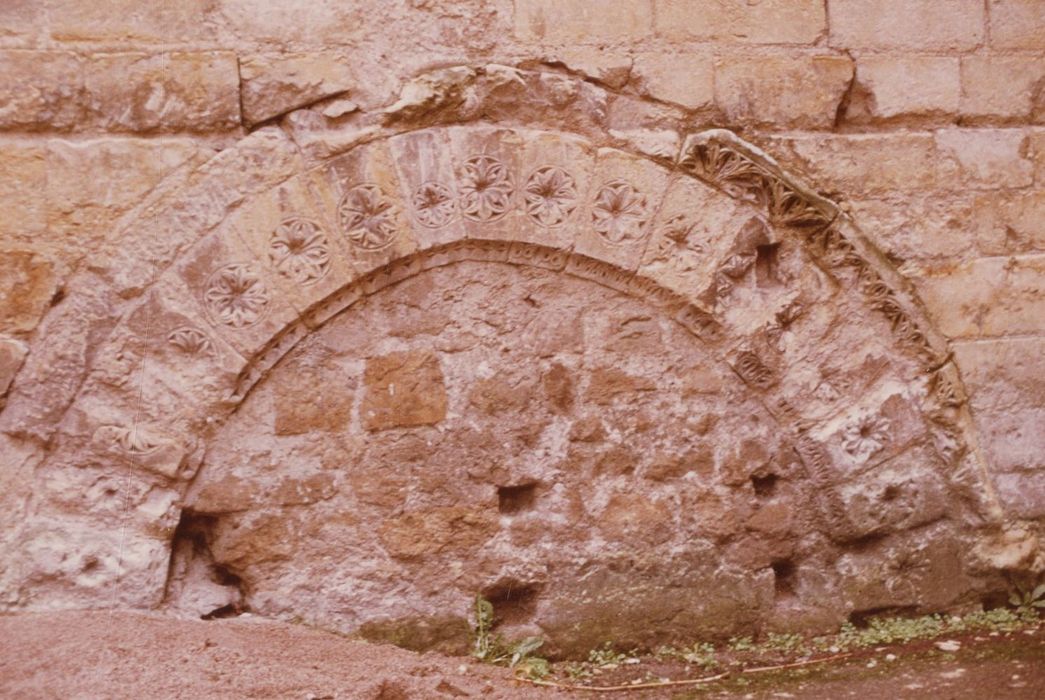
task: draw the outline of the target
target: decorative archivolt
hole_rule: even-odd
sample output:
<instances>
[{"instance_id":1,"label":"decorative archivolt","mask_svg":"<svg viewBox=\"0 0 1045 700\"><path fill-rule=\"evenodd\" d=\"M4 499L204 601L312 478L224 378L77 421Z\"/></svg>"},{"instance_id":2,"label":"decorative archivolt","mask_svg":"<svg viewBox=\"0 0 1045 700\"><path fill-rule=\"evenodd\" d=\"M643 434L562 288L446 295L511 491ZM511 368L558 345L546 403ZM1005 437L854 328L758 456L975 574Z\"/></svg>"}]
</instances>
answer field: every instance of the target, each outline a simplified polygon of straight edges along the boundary
<instances>
[{"instance_id":1,"label":"decorative archivolt","mask_svg":"<svg viewBox=\"0 0 1045 700\"><path fill-rule=\"evenodd\" d=\"M541 267L584 278L639 298L674 318L736 372L789 434L821 496L824 532L841 542L869 534L851 515L838 485L866 470L873 455L887 448L898 425L862 382L862 343L872 344L885 363L873 371L893 379L901 401L925 426L912 440L930 443L936 470L988 518L997 514L973 439L961 386L942 340L932 331L909 287L839 209L778 167L771 158L726 130L687 135L673 156L664 147L627 149L627 144L558 130L476 124L431 124L421 128L389 130L333 155L322 154L283 182L255 194L174 260L123 316L61 424L62 448L53 459L67 464L115 457L165 480L179 493L200 462L200 446L266 373L304 337L361 299L427 269L466 260ZM107 354L129 352L136 358L134 382L113 382L102 370Z\"/></svg>"}]
</instances>

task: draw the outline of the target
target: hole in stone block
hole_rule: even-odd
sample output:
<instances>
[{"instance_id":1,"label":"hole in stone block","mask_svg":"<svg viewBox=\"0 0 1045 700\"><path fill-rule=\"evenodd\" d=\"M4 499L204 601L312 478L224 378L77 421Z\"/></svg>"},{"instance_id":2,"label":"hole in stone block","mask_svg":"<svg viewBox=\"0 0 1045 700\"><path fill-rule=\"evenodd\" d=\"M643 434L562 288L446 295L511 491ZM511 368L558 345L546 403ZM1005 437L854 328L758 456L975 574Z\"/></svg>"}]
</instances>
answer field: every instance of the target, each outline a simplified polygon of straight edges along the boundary
<instances>
[{"instance_id":1,"label":"hole in stone block","mask_svg":"<svg viewBox=\"0 0 1045 700\"><path fill-rule=\"evenodd\" d=\"M881 617L909 617L914 615L917 610L917 606L885 606L852 611L848 618L849 622L858 628L864 628L868 627L872 618Z\"/></svg>"},{"instance_id":2,"label":"hole in stone block","mask_svg":"<svg viewBox=\"0 0 1045 700\"><path fill-rule=\"evenodd\" d=\"M195 614L206 620L233 616L247 610L245 599L247 586L239 576L225 566L215 561L210 549L211 534L218 521L216 516L196 513L187 510L182 513L171 542L171 557L165 594L165 605L171 609Z\"/></svg>"},{"instance_id":3,"label":"hole in stone block","mask_svg":"<svg viewBox=\"0 0 1045 700\"><path fill-rule=\"evenodd\" d=\"M514 514L530 509L535 503L537 482L529 482L517 485L498 487L498 507L500 512L506 514Z\"/></svg>"},{"instance_id":4,"label":"hole in stone block","mask_svg":"<svg viewBox=\"0 0 1045 700\"><path fill-rule=\"evenodd\" d=\"M779 243L773 243L756 246L756 253L755 267L756 275L756 282L759 287L775 287L781 283L778 274Z\"/></svg>"},{"instance_id":5,"label":"hole in stone block","mask_svg":"<svg viewBox=\"0 0 1045 700\"><path fill-rule=\"evenodd\" d=\"M779 478L776 474L771 473L763 475L752 475L751 482L756 495L762 497L767 497L772 496L775 491Z\"/></svg>"},{"instance_id":6,"label":"hole in stone block","mask_svg":"<svg viewBox=\"0 0 1045 700\"><path fill-rule=\"evenodd\" d=\"M540 588L540 584L524 583L514 579L503 579L483 591L483 596L493 605L495 624L511 625L528 622L535 615Z\"/></svg>"},{"instance_id":7,"label":"hole in stone block","mask_svg":"<svg viewBox=\"0 0 1045 700\"><path fill-rule=\"evenodd\" d=\"M774 573L774 584L775 592L777 597L790 596L795 594L795 578L796 568L793 562L789 560L779 560L772 562L771 566Z\"/></svg>"}]
</instances>

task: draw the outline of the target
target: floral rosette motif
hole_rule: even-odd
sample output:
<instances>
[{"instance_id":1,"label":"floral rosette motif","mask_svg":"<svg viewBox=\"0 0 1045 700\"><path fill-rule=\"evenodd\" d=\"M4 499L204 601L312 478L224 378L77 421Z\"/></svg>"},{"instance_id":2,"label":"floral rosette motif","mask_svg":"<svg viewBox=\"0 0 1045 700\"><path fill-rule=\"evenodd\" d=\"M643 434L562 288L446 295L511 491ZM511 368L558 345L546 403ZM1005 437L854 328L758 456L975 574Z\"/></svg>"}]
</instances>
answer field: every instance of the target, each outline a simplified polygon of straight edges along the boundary
<instances>
[{"instance_id":1,"label":"floral rosette motif","mask_svg":"<svg viewBox=\"0 0 1045 700\"><path fill-rule=\"evenodd\" d=\"M664 225L661 238L657 245L653 260L666 263L679 272L690 272L698 268L700 255L705 252L704 245L697 240L699 236L698 224L691 222L685 214L679 214L669 219Z\"/></svg>"},{"instance_id":2,"label":"floral rosette motif","mask_svg":"<svg viewBox=\"0 0 1045 700\"><path fill-rule=\"evenodd\" d=\"M269 294L257 274L252 271L248 264L234 263L216 270L209 278L204 295L204 301L213 318L221 324L238 329L246 328L256 323L263 317L269 303Z\"/></svg>"},{"instance_id":3,"label":"floral rosette motif","mask_svg":"<svg viewBox=\"0 0 1045 700\"><path fill-rule=\"evenodd\" d=\"M641 239L645 234L644 228L648 218L648 211L646 197L635 189L631 184L621 180L615 180L604 185L598 193L592 212L593 225L596 233L609 243L617 245L630 243Z\"/></svg>"},{"instance_id":4,"label":"floral rosette motif","mask_svg":"<svg viewBox=\"0 0 1045 700\"><path fill-rule=\"evenodd\" d=\"M436 182L425 182L415 190L412 200L416 219L424 226L430 228L437 228L447 225L453 218L456 205L452 191L446 186Z\"/></svg>"},{"instance_id":5,"label":"floral rosette motif","mask_svg":"<svg viewBox=\"0 0 1045 700\"><path fill-rule=\"evenodd\" d=\"M490 222L503 217L509 209L514 191L514 184L508 169L503 163L489 155L479 155L468 159L464 164L459 184L461 214L471 220L479 222Z\"/></svg>"},{"instance_id":6,"label":"floral rosette motif","mask_svg":"<svg viewBox=\"0 0 1045 700\"><path fill-rule=\"evenodd\" d=\"M354 245L365 250L377 250L385 247L393 241L396 235L395 214L393 204L376 185L364 184L352 188L345 193L338 206L339 218L346 237Z\"/></svg>"},{"instance_id":7,"label":"floral rosette motif","mask_svg":"<svg viewBox=\"0 0 1045 700\"><path fill-rule=\"evenodd\" d=\"M843 439L843 446L846 452L861 462L865 462L888 442L888 436L891 425L889 420L880 416L867 416L855 422L846 428Z\"/></svg>"},{"instance_id":8,"label":"floral rosette motif","mask_svg":"<svg viewBox=\"0 0 1045 700\"><path fill-rule=\"evenodd\" d=\"M540 226L551 227L563 224L576 208L578 197L577 189L573 177L562 168L555 166L544 166L534 171L528 179L523 193L526 214Z\"/></svg>"},{"instance_id":9,"label":"floral rosette motif","mask_svg":"<svg viewBox=\"0 0 1045 700\"><path fill-rule=\"evenodd\" d=\"M295 217L283 221L270 237L269 255L276 270L285 277L298 284L307 285L317 282L327 273L330 267L330 256L326 239L319 225L309 220Z\"/></svg>"}]
</instances>

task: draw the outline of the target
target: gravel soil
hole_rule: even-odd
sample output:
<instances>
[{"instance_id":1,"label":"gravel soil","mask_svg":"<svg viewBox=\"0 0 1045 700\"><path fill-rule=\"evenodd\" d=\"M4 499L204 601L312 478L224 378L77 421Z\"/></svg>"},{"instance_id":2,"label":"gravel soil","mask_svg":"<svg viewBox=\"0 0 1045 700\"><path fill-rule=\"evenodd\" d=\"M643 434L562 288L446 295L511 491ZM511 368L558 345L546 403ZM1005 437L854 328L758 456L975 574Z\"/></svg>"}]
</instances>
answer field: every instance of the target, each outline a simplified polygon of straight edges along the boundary
<instances>
[{"instance_id":1,"label":"gravel soil","mask_svg":"<svg viewBox=\"0 0 1045 700\"><path fill-rule=\"evenodd\" d=\"M1041 629L994 636L987 635L962 637L959 651L941 651L931 642L865 651L846 658L801 667L754 673L732 672L719 681L702 686L667 686L651 690L593 691L534 687L512 679L509 670L436 654L416 654L389 646L369 644L301 626L245 617L200 622L140 612L64 612L0 616L0 698L261 698L402 700L474 697L486 699L559 698L687 699L712 698L801 698L824 700L843 698L910 698L1026 700L1045 698L1045 632ZM597 680L601 684L626 684L639 678L697 678L701 672L683 666L645 661L636 665L629 679L622 671Z\"/></svg>"}]
</instances>

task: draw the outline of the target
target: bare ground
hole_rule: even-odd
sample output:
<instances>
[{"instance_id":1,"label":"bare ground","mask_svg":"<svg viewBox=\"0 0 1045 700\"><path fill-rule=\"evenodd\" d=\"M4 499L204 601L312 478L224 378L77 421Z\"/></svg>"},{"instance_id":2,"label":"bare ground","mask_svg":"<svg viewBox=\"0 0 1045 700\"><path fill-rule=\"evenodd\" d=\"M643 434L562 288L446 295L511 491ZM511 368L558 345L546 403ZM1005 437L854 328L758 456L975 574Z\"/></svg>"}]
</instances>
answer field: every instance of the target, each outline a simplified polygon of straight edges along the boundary
<instances>
[{"instance_id":1,"label":"bare ground","mask_svg":"<svg viewBox=\"0 0 1045 700\"><path fill-rule=\"evenodd\" d=\"M66 612L0 616L0 698L292 698L303 699L420 700L462 697L493 699L600 697L651 700L701 698L806 698L823 700L841 698L914 698L1022 700L1045 698L1045 633L1040 629L1006 635L965 637L959 652L942 652L930 643L870 651L842 660L798 668L752 674L737 673L707 686L671 686L653 690L598 693L533 687L512 679L508 670L435 654L420 655L389 646L374 645L303 627L247 617L209 621L185 620L140 612ZM701 675L680 665L644 666L641 674L677 679Z\"/></svg>"}]
</instances>

